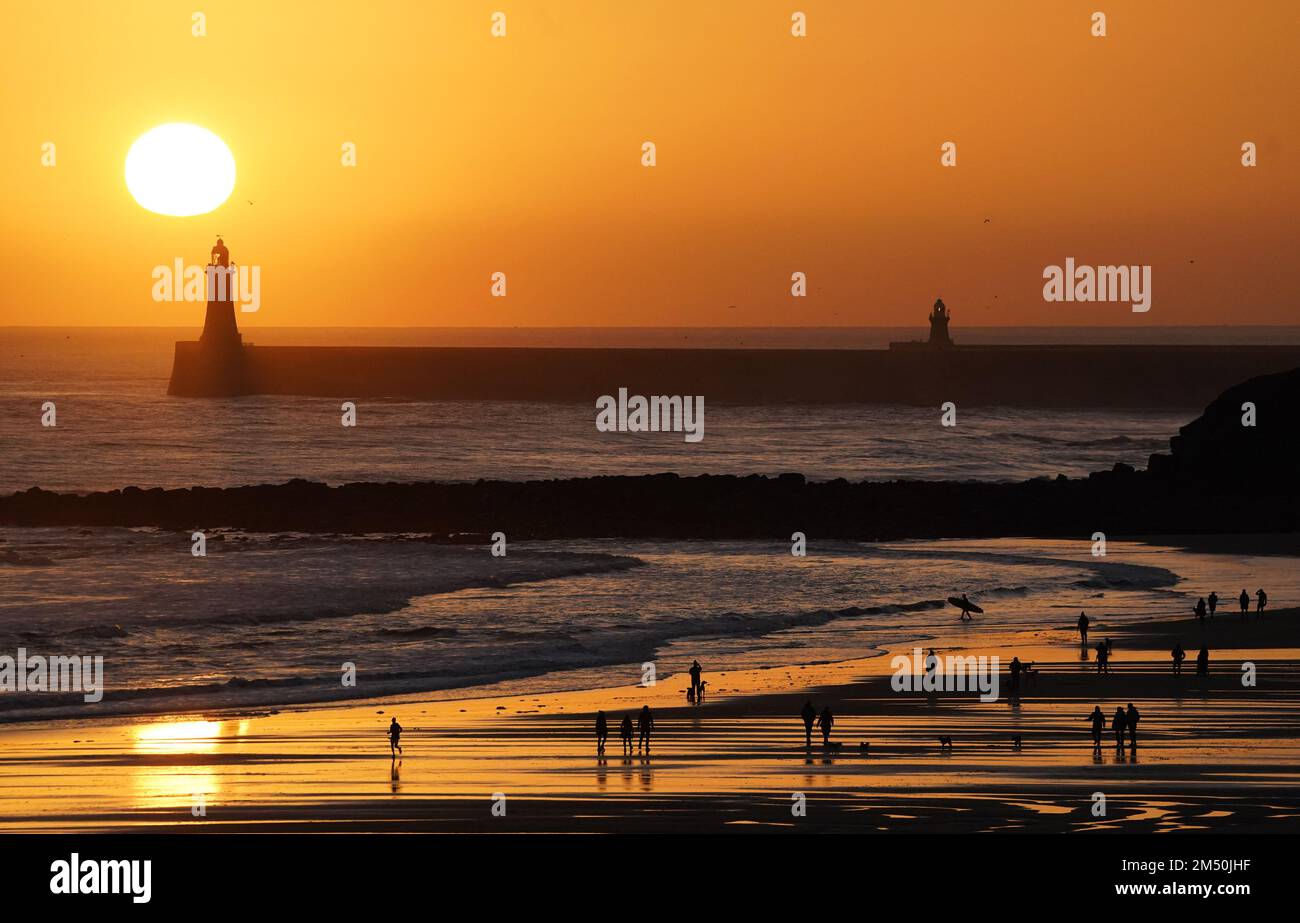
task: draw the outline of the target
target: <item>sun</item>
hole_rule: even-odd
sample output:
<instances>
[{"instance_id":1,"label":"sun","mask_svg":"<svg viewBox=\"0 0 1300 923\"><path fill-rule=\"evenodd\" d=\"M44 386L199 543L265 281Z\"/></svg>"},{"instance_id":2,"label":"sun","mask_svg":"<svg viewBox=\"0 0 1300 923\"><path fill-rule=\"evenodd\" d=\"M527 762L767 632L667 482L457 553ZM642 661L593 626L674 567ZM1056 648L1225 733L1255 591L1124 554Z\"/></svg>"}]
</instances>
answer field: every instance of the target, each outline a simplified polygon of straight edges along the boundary
<instances>
[{"instance_id":1,"label":"sun","mask_svg":"<svg viewBox=\"0 0 1300 923\"><path fill-rule=\"evenodd\" d=\"M140 206L158 214L183 217L205 214L217 208L227 200L234 188L236 173L234 157L222 138L201 126L185 123L169 123L155 127L136 140L127 153L125 164L125 180L128 190Z\"/></svg>"}]
</instances>

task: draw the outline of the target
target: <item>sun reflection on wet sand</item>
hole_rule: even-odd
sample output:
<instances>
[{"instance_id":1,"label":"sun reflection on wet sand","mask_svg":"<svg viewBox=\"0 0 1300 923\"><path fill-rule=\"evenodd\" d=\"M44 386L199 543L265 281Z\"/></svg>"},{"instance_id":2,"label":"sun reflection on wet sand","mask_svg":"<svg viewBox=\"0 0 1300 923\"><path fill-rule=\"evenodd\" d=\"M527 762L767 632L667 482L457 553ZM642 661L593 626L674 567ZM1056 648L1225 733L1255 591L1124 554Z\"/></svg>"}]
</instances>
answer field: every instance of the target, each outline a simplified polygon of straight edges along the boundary
<instances>
[{"instance_id":1,"label":"sun reflection on wet sand","mask_svg":"<svg viewBox=\"0 0 1300 923\"><path fill-rule=\"evenodd\" d=\"M182 807L191 808L191 816L201 820L204 814L194 815L194 810L206 811L222 788L221 777L208 755L217 754L224 740L242 737L250 724L246 719L238 721L193 720L165 721L131 726L133 751L142 756L170 758L163 762L149 759L130 769L130 784L138 807L148 809ZM189 756L202 757L190 761Z\"/></svg>"}]
</instances>

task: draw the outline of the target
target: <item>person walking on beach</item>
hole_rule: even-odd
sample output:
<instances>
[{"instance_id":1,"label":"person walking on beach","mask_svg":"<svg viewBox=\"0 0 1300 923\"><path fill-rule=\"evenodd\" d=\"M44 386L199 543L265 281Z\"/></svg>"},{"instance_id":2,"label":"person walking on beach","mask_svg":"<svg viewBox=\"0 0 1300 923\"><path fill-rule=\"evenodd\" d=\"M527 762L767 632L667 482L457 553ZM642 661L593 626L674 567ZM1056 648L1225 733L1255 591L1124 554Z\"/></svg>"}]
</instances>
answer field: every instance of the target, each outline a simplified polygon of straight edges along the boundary
<instances>
[{"instance_id":1,"label":"person walking on beach","mask_svg":"<svg viewBox=\"0 0 1300 923\"><path fill-rule=\"evenodd\" d=\"M1104 642L1099 642L1096 646L1097 673L1109 673L1109 669L1108 665L1109 659L1109 650L1107 646Z\"/></svg>"},{"instance_id":2,"label":"person walking on beach","mask_svg":"<svg viewBox=\"0 0 1300 923\"><path fill-rule=\"evenodd\" d=\"M625 714L620 725L620 730L625 756L630 756L632 752L633 740L633 723L630 715Z\"/></svg>"},{"instance_id":3,"label":"person walking on beach","mask_svg":"<svg viewBox=\"0 0 1300 923\"><path fill-rule=\"evenodd\" d=\"M932 647L929 651L925 660L925 670L927 674L933 674L938 665L938 659L934 649Z\"/></svg>"},{"instance_id":4,"label":"person walking on beach","mask_svg":"<svg viewBox=\"0 0 1300 923\"><path fill-rule=\"evenodd\" d=\"M828 705L823 708L818 720L818 725L822 733L824 747L829 746L829 739L834 722L832 713Z\"/></svg>"},{"instance_id":5,"label":"person walking on beach","mask_svg":"<svg viewBox=\"0 0 1300 923\"><path fill-rule=\"evenodd\" d=\"M1117 707L1114 715L1111 724L1115 737L1117 749L1122 749L1124 744L1124 736L1126 727L1127 717L1123 707Z\"/></svg>"},{"instance_id":6,"label":"person walking on beach","mask_svg":"<svg viewBox=\"0 0 1300 923\"><path fill-rule=\"evenodd\" d=\"M1094 746L1094 750L1099 750L1101 746L1102 735L1104 731L1106 720L1105 716L1099 706L1095 706L1093 712L1089 717L1091 724L1091 730Z\"/></svg>"},{"instance_id":7,"label":"person walking on beach","mask_svg":"<svg viewBox=\"0 0 1300 923\"><path fill-rule=\"evenodd\" d=\"M1196 661L1196 675L1208 675L1209 657L1208 647L1203 645L1198 654Z\"/></svg>"},{"instance_id":8,"label":"person walking on beach","mask_svg":"<svg viewBox=\"0 0 1300 923\"><path fill-rule=\"evenodd\" d=\"M1208 609L1210 618L1212 619L1216 611L1219 600L1218 594L1212 590L1208 597Z\"/></svg>"},{"instance_id":9,"label":"person walking on beach","mask_svg":"<svg viewBox=\"0 0 1300 923\"><path fill-rule=\"evenodd\" d=\"M402 749L400 745L400 736L403 730L394 716L391 721L388 731L388 735L390 740L390 753L394 756L402 753Z\"/></svg>"},{"instance_id":10,"label":"person walking on beach","mask_svg":"<svg viewBox=\"0 0 1300 923\"><path fill-rule=\"evenodd\" d=\"M1261 588L1256 591L1257 601L1257 614L1263 612L1267 604L1268 598L1264 590Z\"/></svg>"},{"instance_id":11,"label":"person walking on beach","mask_svg":"<svg viewBox=\"0 0 1300 923\"><path fill-rule=\"evenodd\" d=\"M1020 678L1023 667L1018 657L1014 657L1009 667L1010 675L1010 687L1012 691L1019 691Z\"/></svg>"},{"instance_id":12,"label":"person walking on beach","mask_svg":"<svg viewBox=\"0 0 1300 923\"><path fill-rule=\"evenodd\" d=\"M815 708L811 700L807 700L801 711L801 715L805 729L806 747L811 747L811 737L812 731L817 715Z\"/></svg>"},{"instance_id":13,"label":"person walking on beach","mask_svg":"<svg viewBox=\"0 0 1300 923\"><path fill-rule=\"evenodd\" d=\"M1180 642L1177 642L1171 652L1173 664L1173 675L1181 675L1182 664L1186 657L1186 653Z\"/></svg>"},{"instance_id":14,"label":"person walking on beach","mask_svg":"<svg viewBox=\"0 0 1300 923\"><path fill-rule=\"evenodd\" d=\"M1077 625L1081 640L1081 646L1086 648L1088 641L1089 620L1085 612L1081 611Z\"/></svg>"},{"instance_id":15,"label":"person walking on beach","mask_svg":"<svg viewBox=\"0 0 1300 923\"><path fill-rule=\"evenodd\" d=\"M1241 613L1244 617L1248 615L1249 607L1249 595L1244 587L1239 597L1239 602Z\"/></svg>"},{"instance_id":16,"label":"person walking on beach","mask_svg":"<svg viewBox=\"0 0 1300 923\"><path fill-rule=\"evenodd\" d=\"M701 679L702 669L698 660L694 660L690 669L689 673L691 680L692 700L698 704L702 698Z\"/></svg>"},{"instance_id":17,"label":"person walking on beach","mask_svg":"<svg viewBox=\"0 0 1300 923\"><path fill-rule=\"evenodd\" d=\"M638 717L637 726L640 738L639 751L643 748L647 752L649 751L651 734L654 727L654 721L648 705L644 705Z\"/></svg>"},{"instance_id":18,"label":"person walking on beach","mask_svg":"<svg viewBox=\"0 0 1300 923\"><path fill-rule=\"evenodd\" d=\"M1194 609L1194 613L1198 619L1203 622L1205 620L1207 610L1206 601L1204 598L1200 598Z\"/></svg>"},{"instance_id":19,"label":"person walking on beach","mask_svg":"<svg viewBox=\"0 0 1300 923\"><path fill-rule=\"evenodd\" d=\"M604 754L608 731L607 720L606 713L602 710L598 710L595 723L595 728L597 743L597 750L598 754Z\"/></svg>"},{"instance_id":20,"label":"person walking on beach","mask_svg":"<svg viewBox=\"0 0 1300 923\"><path fill-rule=\"evenodd\" d=\"M1140 714L1133 704L1130 702L1127 707L1126 719L1125 723L1129 739L1129 744L1130 750L1135 750L1137 743L1137 726L1140 718Z\"/></svg>"}]
</instances>

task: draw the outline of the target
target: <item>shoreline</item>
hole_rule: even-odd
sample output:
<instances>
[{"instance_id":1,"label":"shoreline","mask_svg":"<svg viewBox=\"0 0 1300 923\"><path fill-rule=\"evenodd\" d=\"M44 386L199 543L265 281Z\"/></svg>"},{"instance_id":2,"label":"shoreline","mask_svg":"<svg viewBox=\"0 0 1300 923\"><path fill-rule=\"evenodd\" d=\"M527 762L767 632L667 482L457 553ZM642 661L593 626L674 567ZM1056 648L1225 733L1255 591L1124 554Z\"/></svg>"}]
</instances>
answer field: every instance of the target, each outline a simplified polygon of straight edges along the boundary
<instances>
[{"instance_id":1,"label":"shoreline","mask_svg":"<svg viewBox=\"0 0 1300 923\"><path fill-rule=\"evenodd\" d=\"M50 705L48 714L0 710L0 730L24 726L42 727L59 725L136 724L165 717L256 714L319 708L352 708L372 703L459 702L520 695L529 696L593 692L621 687L612 678L617 670L635 673L638 665L630 661L585 664L539 672L501 673L492 678L477 677L468 684L400 689L401 682L387 679L371 680L379 690L364 695L346 694L318 696L319 687L308 688L305 698L294 698L293 686L285 687L281 695L241 701L236 697L224 698L226 683L215 683L193 693L195 702L188 702L185 694L166 695L166 686L150 687L143 691L159 696L157 705L134 690L116 690L116 698L139 703L97 713L92 707L87 715L71 714L61 705ZM899 626L893 626L889 642L864 642L866 649L877 651L871 656L848 656L815 661L800 665L773 661L760 669L791 669L848 663L883 656L886 646L896 646ZM1252 553L1257 555L1296 556L1294 536L1254 536ZM1213 536L1200 551L1230 553L1237 550L1233 536ZM977 622L968 628L984 635L1015 633L1025 628L1002 623L986 626ZM1158 542L1165 547L1182 549L1191 544L1188 536L1144 537L1144 545ZM939 626L913 626L919 633L908 642L927 645L940 642L941 635L928 634ZM1170 616L1144 617L1140 624L1158 624L1173 618L1172 624L1193 624ZM1106 631L1123 634L1134 630L1128 616ZM617 568L645 566L629 552L613 558L629 560ZM1218 621L1226 622L1230 604L1235 622L1236 600L1226 600ZM598 554L589 550L560 553L575 558ZM1074 618L1063 613L1056 629L1067 628ZM1228 538L1228 547L1218 548L1214 539ZM668 643L683 644L688 638L673 636ZM495 586L496 578L482 579L482 586ZM1094 627L1094 642L1100 638L1101 627ZM245 683L253 688L262 680L250 680ZM80 693L58 693L76 699ZM466 584L467 588L481 585L477 581ZM528 583L550 578L529 578ZM676 677L681 669L665 675Z\"/></svg>"},{"instance_id":2,"label":"shoreline","mask_svg":"<svg viewBox=\"0 0 1300 923\"><path fill-rule=\"evenodd\" d=\"M1300 828L1294 756L1300 724L1300 609L1284 609L1235 626L1221 614L1212 631L1248 646L1215 652L1210 679L1168 677L1166 638L1200 628L1184 619L1154 619L1124 627L1094 623L1116 639L1116 662L1109 676L1097 676L1067 628L951 633L924 643L945 653L1017 655L1040 664L1016 706L959 696L888 693L891 654L910 653L917 642L888 646L883 654L833 663L710 674L710 699L698 707L684 704L685 674L674 673L652 688L629 685L549 693L428 700L418 695L258 710L179 713L166 720L112 719L57 727L13 724L1 727L0 788L5 830L239 830L706 831L785 827L806 821L808 829L881 830L1012 829L1240 829L1294 832ZM1146 717L1139 757L1131 762L1104 750L1090 759L1083 716L1104 688L1106 703L1136 701ZM838 751L804 750L796 714L804 698L836 706ZM643 703L652 705L659 728L652 756L621 756L617 720ZM1121 816L1101 823L1088 815L1086 791L1118 784L1113 800ZM1246 656L1259 660L1264 712L1228 666ZM611 739L604 762L595 756L590 718L598 708L611 713ZM383 729L394 714L405 727L403 760L391 761ZM1178 804L1200 808L1210 801L1231 809L1199 823ZM791 791L807 793L811 820L791 818ZM505 819L490 812L492 794L505 794L512 807ZM935 734L954 738L953 751L937 747ZM1023 750L1010 745L1013 731L1024 737ZM206 815L191 813L199 793Z\"/></svg>"}]
</instances>

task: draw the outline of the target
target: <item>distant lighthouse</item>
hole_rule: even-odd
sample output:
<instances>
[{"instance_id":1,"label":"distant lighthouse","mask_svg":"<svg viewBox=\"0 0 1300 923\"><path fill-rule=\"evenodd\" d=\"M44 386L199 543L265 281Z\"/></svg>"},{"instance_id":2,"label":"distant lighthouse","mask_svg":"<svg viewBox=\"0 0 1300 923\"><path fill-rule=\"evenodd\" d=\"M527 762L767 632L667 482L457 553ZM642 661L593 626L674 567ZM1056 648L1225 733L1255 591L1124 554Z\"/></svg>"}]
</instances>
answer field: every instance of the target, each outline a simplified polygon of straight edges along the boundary
<instances>
[{"instance_id":1,"label":"distant lighthouse","mask_svg":"<svg viewBox=\"0 0 1300 923\"><path fill-rule=\"evenodd\" d=\"M890 350L916 350L953 348L954 344L949 333L950 315L942 299L940 298L935 301L931 312L928 318L930 327L928 340L895 341L889 344Z\"/></svg>"},{"instance_id":2,"label":"distant lighthouse","mask_svg":"<svg viewBox=\"0 0 1300 923\"><path fill-rule=\"evenodd\" d=\"M948 329L950 317L943 302L940 297L934 304L929 318L930 326L928 345L932 347L948 347L953 345Z\"/></svg>"}]
</instances>

